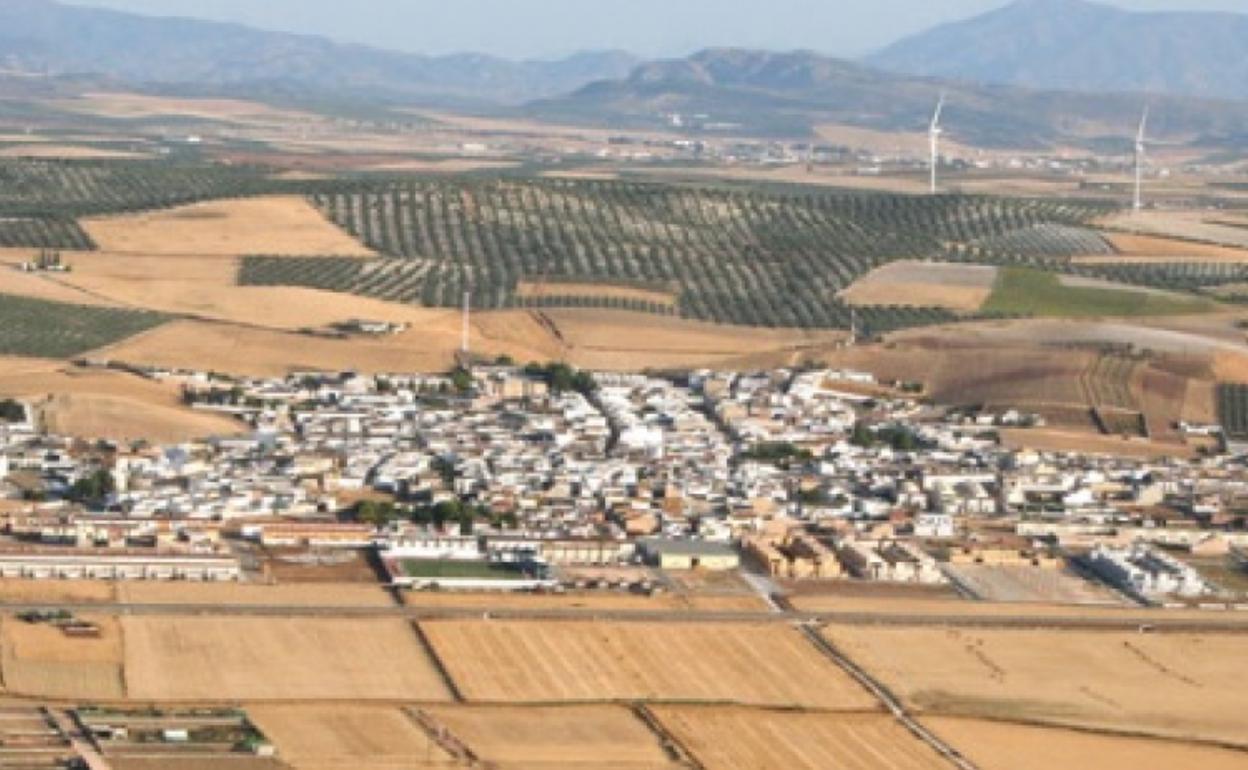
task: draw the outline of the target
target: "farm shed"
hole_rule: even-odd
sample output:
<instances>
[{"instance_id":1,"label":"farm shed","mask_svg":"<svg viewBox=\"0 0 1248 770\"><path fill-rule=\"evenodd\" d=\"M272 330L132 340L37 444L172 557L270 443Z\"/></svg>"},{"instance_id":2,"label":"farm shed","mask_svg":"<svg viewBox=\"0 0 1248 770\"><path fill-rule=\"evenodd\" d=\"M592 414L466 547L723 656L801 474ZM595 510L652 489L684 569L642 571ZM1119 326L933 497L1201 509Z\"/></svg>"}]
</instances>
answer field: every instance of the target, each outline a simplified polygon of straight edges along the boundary
<instances>
[{"instance_id":1,"label":"farm shed","mask_svg":"<svg viewBox=\"0 0 1248 770\"><path fill-rule=\"evenodd\" d=\"M724 570L736 569L740 563L739 553L724 544L693 540L649 539L641 541L641 551L646 562L664 569L686 570L691 569Z\"/></svg>"}]
</instances>

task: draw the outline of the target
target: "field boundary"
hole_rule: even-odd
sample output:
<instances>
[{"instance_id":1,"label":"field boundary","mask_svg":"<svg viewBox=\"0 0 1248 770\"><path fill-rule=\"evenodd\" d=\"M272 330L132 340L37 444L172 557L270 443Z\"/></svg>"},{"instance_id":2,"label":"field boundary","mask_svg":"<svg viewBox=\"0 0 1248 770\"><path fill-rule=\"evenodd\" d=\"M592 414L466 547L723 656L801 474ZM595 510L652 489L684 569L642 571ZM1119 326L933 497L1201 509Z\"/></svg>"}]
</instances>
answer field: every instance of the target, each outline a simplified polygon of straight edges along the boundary
<instances>
[{"instance_id":1,"label":"field boundary","mask_svg":"<svg viewBox=\"0 0 1248 770\"><path fill-rule=\"evenodd\" d=\"M878 700L904 728L935 751L959 770L979 770L978 766L968 760L958 751L915 719L896 696L886 687L840 651L811 624L803 623L800 627L802 633L818 651L840 668Z\"/></svg>"},{"instance_id":2,"label":"field boundary","mask_svg":"<svg viewBox=\"0 0 1248 770\"><path fill-rule=\"evenodd\" d=\"M468 703L459 687L452 677L448 668L436 650L418 621L413 620L409 625L412 629L423 650L446 687L454 702L459 703Z\"/></svg>"},{"instance_id":3,"label":"field boundary","mask_svg":"<svg viewBox=\"0 0 1248 770\"><path fill-rule=\"evenodd\" d=\"M665 753L675 762L697 770L706 770L705 766L683 742L663 724L661 719L654 713L646 702L641 702L633 705L631 711L650 731L657 739Z\"/></svg>"}]
</instances>

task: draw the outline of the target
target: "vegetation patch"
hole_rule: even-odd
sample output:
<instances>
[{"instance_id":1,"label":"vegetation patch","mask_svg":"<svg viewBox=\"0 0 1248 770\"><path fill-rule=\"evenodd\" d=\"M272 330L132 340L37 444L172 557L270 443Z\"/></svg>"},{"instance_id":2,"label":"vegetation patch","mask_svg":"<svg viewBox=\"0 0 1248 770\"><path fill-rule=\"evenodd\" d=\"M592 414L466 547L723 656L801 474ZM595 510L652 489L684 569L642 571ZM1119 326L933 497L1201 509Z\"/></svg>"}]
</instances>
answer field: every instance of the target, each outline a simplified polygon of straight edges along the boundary
<instances>
[{"instance_id":1,"label":"vegetation patch","mask_svg":"<svg viewBox=\"0 0 1248 770\"><path fill-rule=\"evenodd\" d=\"M69 358L100 347L106 346L165 323L169 318L158 313L60 303L10 295L0 294L0 355L10 355L49 358Z\"/></svg>"},{"instance_id":2,"label":"vegetation patch","mask_svg":"<svg viewBox=\"0 0 1248 770\"><path fill-rule=\"evenodd\" d=\"M1212 310L1216 305L1207 300L1137 290L1064 285L1058 275L1030 268L1008 267L1000 272L993 293L985 304L984 311L991 314L1034 316L1075 317L1134 316L1153 316L1200 313Z\"/></svg>"},{"instance_id":3,"label":"vegetation patch","mask_svg":"<svg viewBox=\"0 0 1248 770\"><path fill-rule=\"evenodd\" d=\"M1224 431L1227 436L1234 439L1243 439L1248 438L1248 385L1238 384L1220 384L1217 391L1218 403L1218 416Z\"/></svg>"}]
</instances>

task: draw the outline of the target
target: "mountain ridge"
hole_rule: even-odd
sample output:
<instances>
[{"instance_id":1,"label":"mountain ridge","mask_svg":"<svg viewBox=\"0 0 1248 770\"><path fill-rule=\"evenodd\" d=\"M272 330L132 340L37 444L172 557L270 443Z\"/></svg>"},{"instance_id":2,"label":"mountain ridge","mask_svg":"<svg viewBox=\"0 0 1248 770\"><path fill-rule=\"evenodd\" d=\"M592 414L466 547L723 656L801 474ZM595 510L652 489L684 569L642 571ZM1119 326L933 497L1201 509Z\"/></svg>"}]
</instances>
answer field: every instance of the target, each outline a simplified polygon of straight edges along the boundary
<instances>
[{"instance_id":1,"label":"mountain ridge","mask_svg":"<svg viewBox=\"0 0 1248 770\"><path fill-rule=\"evenodd\" d=\"M893 72L1033 88L1101 92L1128 91L1187 95L1224 99L1248 99L1248 14L1217 11L1131 11L1087 0L1018 0L1010 4L969 19L943 24L902 39L863 59L863 63Z\"/></svg>"}]
</instances>

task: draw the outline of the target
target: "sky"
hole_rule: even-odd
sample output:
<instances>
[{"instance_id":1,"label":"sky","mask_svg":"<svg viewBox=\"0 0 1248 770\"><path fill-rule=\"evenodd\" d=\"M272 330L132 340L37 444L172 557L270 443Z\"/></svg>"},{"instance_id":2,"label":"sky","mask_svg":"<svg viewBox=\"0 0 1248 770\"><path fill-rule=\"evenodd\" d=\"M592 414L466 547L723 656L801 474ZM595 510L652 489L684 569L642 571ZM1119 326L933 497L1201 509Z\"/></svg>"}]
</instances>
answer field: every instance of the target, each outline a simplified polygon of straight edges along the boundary
<instances>
[{"instance_id":1,"label":"sky","mask_svg":"<svg viewBox=\"0 0 1248 770\"><path fill-rule=\"evenodd\" d=\"M684 55L707 46L726 45L784 50L803 48L843 57L867 54L901 37L939 23L974 15L1004 4L1005 0L64 0L79 5L91 5L154 15L181 16L239 22L268 29L315 34L396 50L433 54L470 51L515 58L550 58L590 49L623 49L647 57ZM1245 0L1113 0L1113 5L1139 10L1246 10Z\"/></svg>"}]
</instances>

